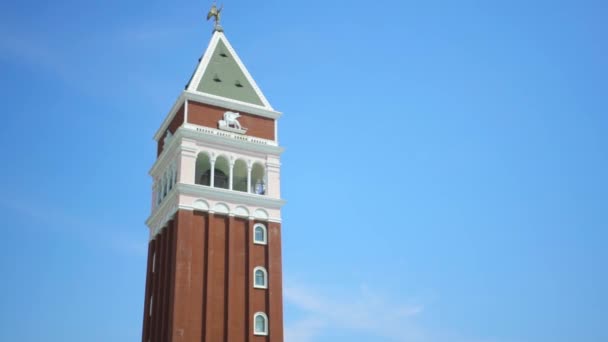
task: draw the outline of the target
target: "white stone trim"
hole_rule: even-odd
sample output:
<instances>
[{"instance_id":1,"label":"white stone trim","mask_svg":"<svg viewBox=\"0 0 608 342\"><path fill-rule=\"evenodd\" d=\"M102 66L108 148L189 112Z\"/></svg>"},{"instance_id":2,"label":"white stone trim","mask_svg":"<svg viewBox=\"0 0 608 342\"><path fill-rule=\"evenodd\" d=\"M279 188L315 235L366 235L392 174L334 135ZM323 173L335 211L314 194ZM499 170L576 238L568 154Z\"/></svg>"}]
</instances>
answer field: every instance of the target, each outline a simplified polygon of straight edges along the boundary
<instances>
[{"instance_id":1,"label":"white stone trim","mask_svg":"<svg viewBox=\"0 0 608 342\"><path fill-rule=\"evenodd\" d=\"M189 99L196 102L212 105L246 113L273 119L277 119L281 117L282 113L273 109L267 108L253 104L205 93L189 91L190 90L183 90L185 98Z\"/></svg>"},{"instance_id":2,"label":"white stone trim","mask_svg":"<svg viewBox=\"0 0 608 342\"><path fill-rule=\"evenodd\" d=\"M183 125L183 127L191 130L211 135L223 137L238 141L247 142L260 145L279 146L275 141L252 136L239 134L238 132L233 132L228 130L218 129L213 128L189 123Z\"/></svg>"},{"instance_id":3,"label":"white stone trim","mask_svg":"<svg viewBox=\"0 0 608 342\"><path fill-rule=\"evenodd\" d=\"M233 215L239 217L243 217L247 218L250 216L250 212L249 211L246 207L242 206L237 206L232 212Z\"/></svg>"},{"instance_id":4,"label":"white stone trim","mask_svg":"<svg viewBox=\"0 0 608 342\"><path fill-rule=\"evenodd\" d=\"M210 210L210 206L208 202L202 199L199 199L195 200L192 206L193 209L203 211L208 211Z\"/></svg>"},{"instance_id":5,"label":"white stone trim","mask_svg":"<svg viewBox=\"0 0 608 342\"><path fill-rule=\"evenodd\" d=\"M184 124L188 122L188 118L189 112L188 107L189 109L189 100L186 98L184 102Z\"/></svg>"},{"instance_id":6,"label":"white stone trim","mask_svg":"<svg viewBox=\"0 0 608 342\"><path fill-rule=\"evenodd\" d=\"M244 205L273 209L280 209L286 203L283 199L269 198L268 196L260 195L238 191L233 191L226 189L212 187L203 185L178 183L174 188L181 194L193 195L199 198L211 199L219 201L227 201ZM268 215L268 212L263 209L256 209L254 216L261 219Z\"/></svg>"},{"instance_id":7,"label":"white stone trim","mask_svg":"<svg viewBox=\"0 0 608 342\"><path fill-rule=\"evenodd\" d=\"M208 186L177 183L156 208L152 212L146 223L150 230L150 240L154 239L156 235L174 216L179 209L193 211L203 211L267 222L281 223L281 207L285 204L285 200L268 198L264 196L229 190L209 187ZM261 224L266 230L266 241L268 241L268 231L265 224ZM255 224L253 233L255 234Z\"/></svg>"},{"instance_id":8,"label":"white stone trim","mask_svg":"<svg viewBox=\"0 0 608 342\"><path fill-rule=\"evenodd\" d=\"M279 142L278 127L278 120L274 120L274 132L275 142L278 146ZM187 120L186 121L187 123Z\"/></svg>"},{"instance_id":9,"label":"white stone trim","mask_svg":"<svg viewBox=\"0 0 608 342\"><path fill-rule=\"evenodd\" d=\"M176 185L166 196L160 204L156 208L152 213L152 215L146 220L146 224L150 230L150 234L149 239L152 240L158 233L161 229L165 227L168 222L173 218L179 207L179 196L176 183Z\"/></svg>"},{"instance_id":10,"label":"white stone trim","mask_svg":"<svg viewBox=\"0 0 608 342\"><path fill-rule=\"evenodd\" d=\"M191 148L187 146L182 146L182 135L178 134L180 128L173 135L168 146L164 146L162 151L151 168L148 173L154 178L158 178L160 171L166 169L168 165L178 160L180 156L181 152L188 152L195 153L196 149Z\"/></svg>"},{"instance_id":11,"label":"white stone trim","mask_svg":"<svg viewBox=\"0 0 608 342\"><path fill-rule=\"evenodd\" d=\"M266 225L260 223L256 223L255 225L254 223L252 234L253 234L253 238L252 240L254 244L265 245L269 244L268 243L268 231ZM264 233L264 237L263 241L256 240L256 235L255 237L256 229L257 227L261 227L262 228Z\"/></svg>"},{"instance_id":12,"label":"white stone trim","mask_svg":"<svg viewBox=\"0 0 608 342\"><path fill-rule=\"evenodd\" d=\"M267 211L263 209L256 209L254 212L254 216L256 219L263 220L267 220L269 219L269 215Z\"/></svg>"},{"instance_id":13,"label":"white stone trim","mask_svg":"<svg viewBox=\"0 0 608 342\"><path fill-rule=\"evenodd\" d=\"M251 152L255 152L263 154L280 155L284 152L284 148L277 146L263 144L253 143L245 139L234 138L230 135L233 133L223 132L218 130L222 134L213 134L209 131L205 129L201 129L193 130L190 125L187 127L182 127L177 131L181 133L181 137L188 138L196 141L198 145L202 145L204 143L214 144L226 148L231 148L235 151Z\"/></svg>"},{"instance_id":14,"label":"white stone trim","mask_svg":"<svg viewBox=\"0 0 608 342\"><path fill-rule=\"evenodd\" d=\"M216 213L220 214L229 215L230 213L230 209L227 204L223 203L216 203L213 208L213 212Z\"/></svg>"},{"instance_id":15,"label":"white stone trim","mask_svg":"<svg viewBox=\"0 0 608 342\"><path fill-rule=\"evenodd\" d=\"M254 335L261 336L267 336L269 331L269 323L268 316L263 312L256 312L253 316L253 331ZM256 318L261 315L264 319L265 324L264 328L265 328L263 332L257 332L256 329Z\"/></svg>"},{"instance_id":16,"label":"white stone trim","mask_svg":"<svg viewBox=\"0 0 608 342\"><path fill-rule=\"evenodd\" d=\"M259 289L268 289L268 273L266 269L262 266L258 266L254 268L253 273L253 287ZM262 271L264 275L264 284L260 285L259 286L256 282L256 272L258 271Z\"/></svg>"},{"instance_id":17,"label":"white stone trim","mask_svg":"<svg viewBox=\"0 0 608 342\"><path fill-rule=\"evenodd\" d=\"M199 92L196 90L207 68L212 57L212 53L215 51L216 47L220 40L224 43L236 62L238 66L244 74L248 81L252 86L254 90L264 105L263 107L272 110L272 107L249 72L228 40L222 32L215 31L205 52L195 72L191 82L188 86L187 90L191 92Z\"/></svg>"}]
</instances>

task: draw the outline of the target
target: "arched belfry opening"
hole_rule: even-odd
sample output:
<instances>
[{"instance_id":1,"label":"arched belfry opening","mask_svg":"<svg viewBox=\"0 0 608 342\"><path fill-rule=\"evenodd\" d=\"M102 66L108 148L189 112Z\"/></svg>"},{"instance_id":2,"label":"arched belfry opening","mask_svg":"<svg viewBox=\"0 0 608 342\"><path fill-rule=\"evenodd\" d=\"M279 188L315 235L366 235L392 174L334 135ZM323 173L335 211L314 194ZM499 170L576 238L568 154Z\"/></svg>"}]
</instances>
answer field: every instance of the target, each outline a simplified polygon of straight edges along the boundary
<instances>
[{"instance_id":1,"label":"arched belfry opening","mask_svg":"<svg viewBox=\"0 0 608 342\"><path fill-rule=\"evenodd\" d=\"M233 172L233 185L232 189L236 191L247 192L247 177L248 179L247 170L247 165L245 161L241 159L237 159L234 165Z\"/></svg>"},{"instance_id":2,"label":"arched belfry opening","mask_svg":"<svg viewBox=\"0 0 608 342\"><path fill-rule=\"evenodd\" d=\"M224 156L219 156L216 160L214 166L214 179L213 186L217 188L229 189L229 177L230 171L228 159Z\"/></svg>"},{"instance_id":3,"label":"arched belfry opening","mask_svg":"<svg viewBox=\"0 0 608 342\"><path fill-rule=\"evenodd\" d=\"M251 175L251 192L255 194L264 195L266 192L266 181L265 168L261 163L257 162L253 164Z\"/></svg>"},{"instance_id":4,"label":"arched belfry opening","mask_svg":"<svg viewBox=\"0 0 608 342\"><path fill-rule=\"evenodd\" d=\"M211 177L211 163L209 155L204 152L200 152L197 157L195 172L195 183L197 184L209 186Z\"/></svg>"}]
</instances>

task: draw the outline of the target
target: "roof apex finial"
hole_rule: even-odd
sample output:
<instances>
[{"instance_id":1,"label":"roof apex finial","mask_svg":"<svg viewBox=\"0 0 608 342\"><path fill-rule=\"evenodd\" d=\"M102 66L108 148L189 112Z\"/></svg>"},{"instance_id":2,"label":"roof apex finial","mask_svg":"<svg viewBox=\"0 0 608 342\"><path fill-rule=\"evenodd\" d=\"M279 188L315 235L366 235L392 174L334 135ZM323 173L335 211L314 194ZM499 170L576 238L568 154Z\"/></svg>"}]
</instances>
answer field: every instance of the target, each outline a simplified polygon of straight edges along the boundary
<instances>
[{"instance_id":1,"label":"roof apex finial","mask_svg":"<svg viewBox=\"0 0 608 342\"><path fill-rule=\"evenodd\" d=\"M212 18L214 18L214 32L223 32L223 28L220 24L221 14L221 12L223 8L223 3L220 8L217 7L216 2L215 0L214 0L213 4L208 14L207 15L207 21Z\"/></svg>"}]
</instances>

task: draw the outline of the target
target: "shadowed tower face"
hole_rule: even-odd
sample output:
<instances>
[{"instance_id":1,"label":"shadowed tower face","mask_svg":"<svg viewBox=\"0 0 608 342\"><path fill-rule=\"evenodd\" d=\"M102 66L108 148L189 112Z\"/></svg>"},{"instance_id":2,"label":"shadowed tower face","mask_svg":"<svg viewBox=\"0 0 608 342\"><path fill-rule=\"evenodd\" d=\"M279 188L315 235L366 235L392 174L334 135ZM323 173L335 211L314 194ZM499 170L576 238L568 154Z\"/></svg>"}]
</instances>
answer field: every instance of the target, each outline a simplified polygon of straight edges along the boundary
<instances>
[{"instance_id":1,"label":"shadowed tower face","mask_svg":"<svg viewBox=\"0 0 608 342\"><path fill-rule=\"evenodd\" d=\"M143 342L187 341L192 342L245 342L254 341L283 342L281 240L281 208L284 203L280 195L280 156L283 150L279 145L277 135L277 121L281 114L272 108L221 30L216 27L210 42L190 81L173 106L155 136L158 150L157 159L150 171L154 182L151 214L146 222L150 231L142 338Z\"/></svg>"}]
</instances>

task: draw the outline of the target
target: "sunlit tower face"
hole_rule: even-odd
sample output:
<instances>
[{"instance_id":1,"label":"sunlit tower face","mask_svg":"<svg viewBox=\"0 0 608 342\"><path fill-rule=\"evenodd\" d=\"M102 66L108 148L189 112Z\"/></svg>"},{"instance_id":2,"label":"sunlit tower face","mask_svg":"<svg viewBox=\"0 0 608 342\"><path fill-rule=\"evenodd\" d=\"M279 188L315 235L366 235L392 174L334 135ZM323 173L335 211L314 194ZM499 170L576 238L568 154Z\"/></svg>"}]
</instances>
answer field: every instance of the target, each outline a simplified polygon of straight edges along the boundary
<instances>
[{"instance_id":1,"label":"sunlit tower face","mask_svg":"<svg viewBox=\"0 0 608 342\"><path fill-rule=\"evenodd\" d=\"M157 159L149 172L154 181L151 215L146 222L150 230L150 235L142 341L231 341L283 341L281 237L281 209L284 203L280 195L280 159L283 149L279 146L277 121L282 114L273 109L243 64L221 29L217 24L210 42L187 86L177 99L155 136L158 150Z\"/></svg>"}]
</instances>

